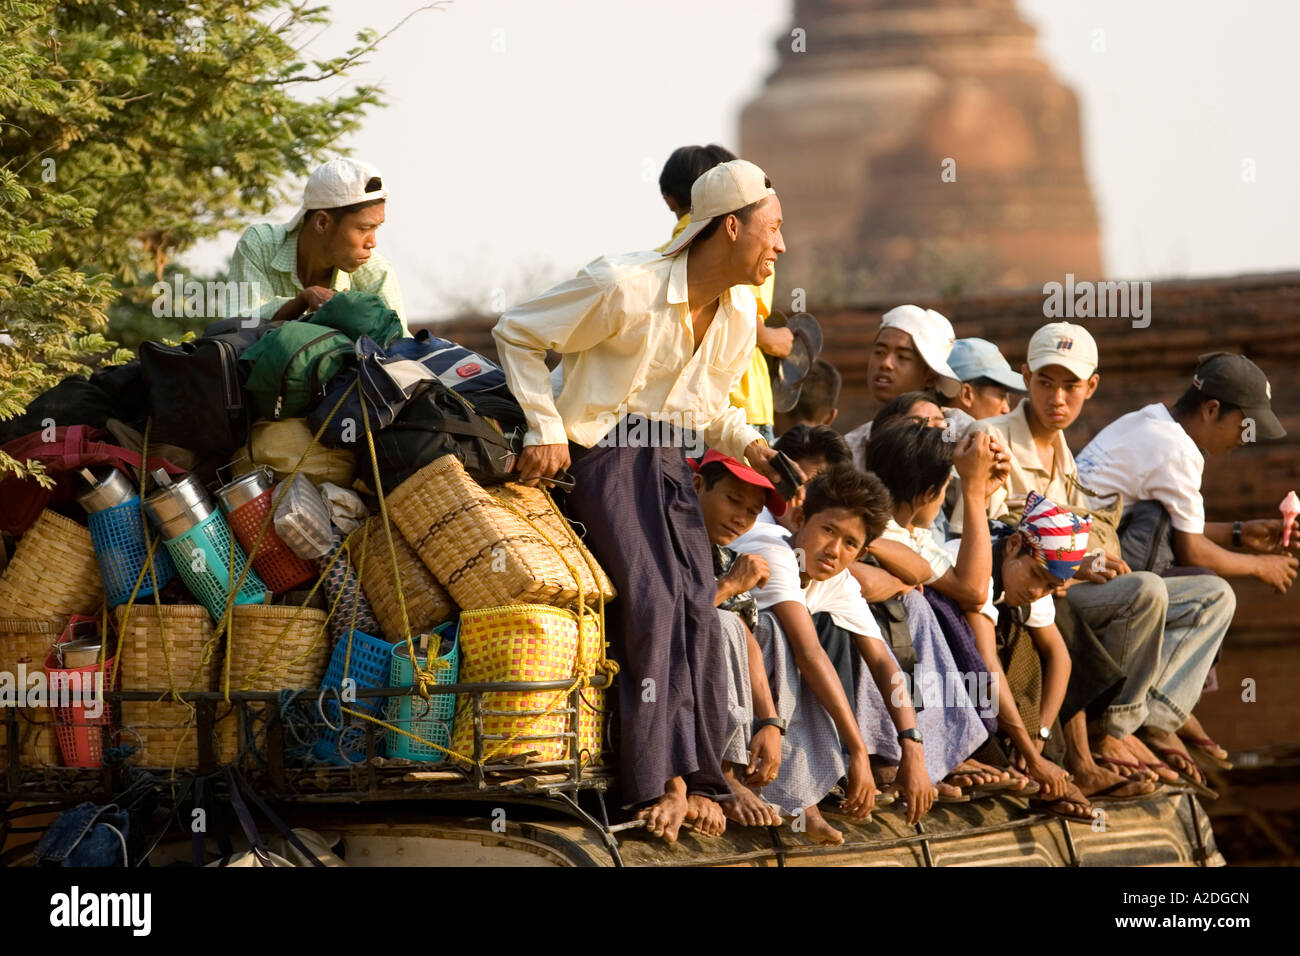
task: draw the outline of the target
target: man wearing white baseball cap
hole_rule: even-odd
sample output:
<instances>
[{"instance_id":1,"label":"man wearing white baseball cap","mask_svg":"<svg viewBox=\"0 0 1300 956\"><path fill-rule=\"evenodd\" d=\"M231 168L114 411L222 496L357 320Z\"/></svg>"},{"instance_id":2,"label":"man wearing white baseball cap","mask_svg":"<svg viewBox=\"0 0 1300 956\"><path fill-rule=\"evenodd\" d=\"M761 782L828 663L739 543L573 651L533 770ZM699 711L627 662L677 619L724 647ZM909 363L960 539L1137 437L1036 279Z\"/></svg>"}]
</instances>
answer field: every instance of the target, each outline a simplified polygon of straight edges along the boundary
<instances>
[{"instance_id":1,"label":"man wearing white baseball cap","mask_svg":"<svg viewBox=\"0 0 1300 956\"><path fill-rule=\"evenodd\" d=\"M934 310L907 304L898 306L885 313L875 339L868 365L868 382L873 398L882 406L903 393L911 391L936 390L949 399L959 393L960 381L947 362L955 341L955 335L951 324L946 317ZM865 449L870 437L871 419L844 435L859 468L865 468Z\"/></svg>"},{"instance_id":2,"label":"man wearing white baseball cap","mask_svg":"<svg viewBox=\"0 0 1300 956\"><path fill-rule=\"evenodd\" d=\"M586 542L618 589L610 635L620 672L622 803L641 810L651 834L673 841L688 812L709 833L723 817L715 801L732 800L721 763L728 697L709 541L683 446L698 440L749 465L777 485L781 479L771 463L774 454L728 395L747 369L756 339L756 301L748 286L762 285L784 248L781 205L762 169L747 161L735 160L712 167L691 188L691 222L664 250L598 258L569 280L503 313L493 332L512 392L523 408L529 428L517 466L521 482L536 484L571 466L575 490L567 499L567 512L586 527ZM548 350L562 355L563 384L554 397L546 362Z\"/></svg>"},{"instance_id":3,"label":"man wearing white baseball cap","mask_svg":"<svg viewBox=\"0 0 1300 956\"><path fill-rule=\"evenodd\" d=\"M338 157L315 169L306 185L302 204L291 220L282 225L265 223L251 226L242 234L231 260L229 282L247 282L253 287L254 315L265 321L290 320L321 307L336 291L355 290L375 293L398 314L405 334L409 334L400 290L392 264L374 250L377 229L384 222L387 191L379 171L367 162Z\"/></svg>"}]
</instances>

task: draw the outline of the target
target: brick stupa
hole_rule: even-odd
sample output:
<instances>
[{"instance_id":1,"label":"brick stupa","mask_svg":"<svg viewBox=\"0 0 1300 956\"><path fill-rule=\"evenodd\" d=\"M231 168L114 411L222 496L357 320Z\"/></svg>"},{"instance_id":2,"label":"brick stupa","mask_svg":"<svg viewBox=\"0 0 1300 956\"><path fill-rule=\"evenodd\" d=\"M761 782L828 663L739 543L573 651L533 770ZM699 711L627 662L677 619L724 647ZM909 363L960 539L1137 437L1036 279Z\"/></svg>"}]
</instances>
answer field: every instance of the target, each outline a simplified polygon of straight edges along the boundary
<instances>
[{"instance_id":1,"label":"brick stupa","mask_svg":"<svg viewBox=\"0 0 1300 956\"><path fill-rule=\"evenodd\" d=\"M777 269L783 288L805 287L810 303L909 293L946 293L1038 285L1073 273L1078 279L1101 277L1097 216L1083 167L1077 102L1074 94L1055 78L1036 48L1034 30L1020 18L1011 0L795 0L791 29L777 41L781 61L760 95L744 109L741 121L741 154L767 169L783 202L787 250ZM951 169L956 181L943 181L946 159Z\"/></svg>"}]
</instances>

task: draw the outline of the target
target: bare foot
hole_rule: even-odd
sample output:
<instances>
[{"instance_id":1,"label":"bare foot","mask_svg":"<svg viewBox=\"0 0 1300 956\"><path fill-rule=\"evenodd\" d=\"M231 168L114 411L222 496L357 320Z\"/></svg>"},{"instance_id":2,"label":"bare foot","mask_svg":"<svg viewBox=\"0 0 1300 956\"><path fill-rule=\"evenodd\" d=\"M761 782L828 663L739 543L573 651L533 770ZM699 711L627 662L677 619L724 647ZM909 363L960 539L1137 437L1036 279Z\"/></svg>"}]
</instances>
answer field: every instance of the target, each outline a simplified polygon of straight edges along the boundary
<instances>
[{"instance_id":1,"label":"bare foot","mask_svg":"<svg viewBox=\"0 0 1300 956\"><path fill-rule=\"evenodd\" d=\"M816 804L804 809L806 827L805 836L813 843L823 845L842 845L844 841L844 834L825 820Z\"/></svg>"},{"instance_id":2,"label":"bare foot","mask_svg":"<svg viewBox=\"0 0 1300 956\"><path fill-rule=\"evenodd\" d=\"M1156 756L1144 742L1133 734L1121 741L1127 752L1129 760L1135 760L1156 773L1160 780L1171 783L1177 783L1180 779L1177 773L1171 769L1160 758Z\"/></svg>"},{"instance_id":3,"label":"bare foot","mask_svg":"<svg viewBox=\"0 0 1300 956\"><path fill-rule=\"evenodd\" d=\"M953 798L963 796L963 792L961 787L945 780L936 784L935 787L938 796Z\"/></svg>"},{"instance_id":4,"label":"bare foot","mask_svg":"<svg viewBox=\"0 0 1300 956\"><path fill-rule=\"evenodd\" d=\"M1093 806L1074 783L1068 783L1064 795L1056 800L1045 800L1031 799L1030 803L1031 807L1043 809L1049 808L1057 814L1082 822L1091 822L1093 818Z\"/></svg>"},{"instance_id":5,"label":"bare foot","mask_svg":"<svg viewBox=\"0 0 1300 956\"><path fill-rule=\"evenodd\" d=\"M762 799L760 795L750 788L739 779L732 765L724 763L724 776L736 799L722 806L722 811L726 818L743 826L781 826L781 818L777 809Z\"/></svg>"},{"instance_id":6,"label":"bare foot","mask_svg":"<svg viewBox=\"0 0 1300 956\"><path fill-rule=\"evenodd\" d=\"M1226 761L1229 755L1227 750L1213 742L1193 713L1177 731L1177 735L1185 741L1199 746L1204 750L1220 760Z\"/></svg>"},{"instance_id":7,"label":"bare foot","mask_svg":"<svg viewBox=\"0 0 1300 956\"><path fill-rule=\"evenodd\" d=\"M645 819L647 832L670 843L676 842L681 825L685 821L688 810L688 805L684 781L679 777L669 781L662 797L652 805L641 810L636 815L636 819Z\"/></svg>"},{"instance_id":8,"label":"bare foot","mask_svg":"<svg viewBox=\"0 0 1300 956\"><path fill-rule=\"evenodd\" d=\"M967 759L956 766L947 778L949 782L960 788L974 787L982 785L1006 781L1010 779L1010 775L1005 771L972 759Z\"/></svg>"},{"instance_id":9,"label":"bare foot","mask_svg":"<svg viewBox=\"0 0 1300 956\"><path fill-rule=\"evenodd\" d=\"M1127 745L1128 738L1119 739L1107 734L1103 734L1090 745L1097 755L1094 759L1102 766L1107 767L1116 773L1132 778L1158 782L1161 777L1153 770L1144 766Z\"/></svg>"},{"instance_id":10,"label":"bare foot","mask_svg":"<svg viewBox=\"0 0 1300 956\"><path fill-rule=\"evenodd\" d=\"M1143 795L1155 792L1156 782L1145 779L1133 779L1091 762L1081 763L1070 767L1075 783L1082 794L1090 797L1094 794L1112 787L1119 787L1106 795L1115 798Z\"/></svg>"},{"instance_id":11,"label":"bare foot","mask_svg":"<svg viewBox=\"0 0 1300 956\"><path fill-rule=\"evenodd\" d=\"M699 794L691 794L686 797L687 805L686 820L692 824L697 834L712 837L720 836L726 829L726 818L723 810L717 801Z\"/></svg>"},{"instance_id":12,"label":"bare foot","mask_svg":"<svg viewBox=\"0 0 1300 956\"><path fill-rule=\"evenodd\" d=\"M1186 774L1199 783L1204 784L1205 778L1199 767L1187 751L1184 745L1175 733L1168 733L1150 728L1143 728L1147 739L1154 752L1159 751L1156 759L1162 759L1175 770Z\"/></svg>"}]
</instances>

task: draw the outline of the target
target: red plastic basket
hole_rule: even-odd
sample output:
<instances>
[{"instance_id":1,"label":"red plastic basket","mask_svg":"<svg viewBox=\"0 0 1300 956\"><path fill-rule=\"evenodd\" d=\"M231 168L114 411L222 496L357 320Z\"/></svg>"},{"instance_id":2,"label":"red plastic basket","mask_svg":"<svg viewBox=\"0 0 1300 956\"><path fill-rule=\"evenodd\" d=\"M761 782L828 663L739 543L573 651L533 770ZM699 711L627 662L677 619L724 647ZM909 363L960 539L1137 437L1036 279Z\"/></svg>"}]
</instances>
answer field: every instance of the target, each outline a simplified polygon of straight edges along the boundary
<instances>
[{"instance_id":1,"label":"red plastic basket","mask_svg":"<svg viewBox=\"0 0 1300 956\"><path fill-rule=\"evenodd\" d=\"M295 554L279 537L272 522L267 528L253 564L257 573L272 592L279 594L315 578L317 574L314 565ZM237 539L246 552L251 552L264 519L270 508L273 489L269 489L230 512L227 519Z\"/></svg>"},{"instance_id":2,"label":"red plastic basket","mask_svg":"<svg viewBox=\"0 0 1300 956\"><path fill-rule=\"evenodd\" d=\"M54 706L55 730L65 765L71 767L102 767L104 727L112 724L113 712L111 702L100 698L101 712L92 717L87 715L87 707L82 699L84 694L100 695L110 689L107 685L109 675L113 673L115 655L100 663L72 668L58 666L56 653L52 649L45 662L51 704L57 703L66 689L70 696L68 706ZM97 622L98 617L78 615L72 617L56 644L63 644L71 639L75 625L88 621ZM105 675L96 682L97 672Z\"/></svg>"}]
</instances>

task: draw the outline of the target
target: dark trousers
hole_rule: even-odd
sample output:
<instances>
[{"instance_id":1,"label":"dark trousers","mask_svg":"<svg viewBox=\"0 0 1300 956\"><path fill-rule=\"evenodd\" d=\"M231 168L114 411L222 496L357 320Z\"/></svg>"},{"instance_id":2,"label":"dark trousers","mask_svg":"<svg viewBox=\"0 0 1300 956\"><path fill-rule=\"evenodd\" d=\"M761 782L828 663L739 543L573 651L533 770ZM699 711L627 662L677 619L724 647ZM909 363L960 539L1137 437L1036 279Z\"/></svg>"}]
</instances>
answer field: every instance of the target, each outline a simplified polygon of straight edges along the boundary
<instances>
[{"instance_id":1,"label":"dark trousers","mask_svg":"<svg viewBox=\"0 0 1300 956\"><path fill-rule=\"evenodd\" d=\"M585 526L585 541L619 592L606 617L612 654L619 663L620 738L619 759L624 806L631 807L659 798L670 778L684 777L688 791L728 801L733 796L722 775L721 753L728 720L726 669L721 629L714 603L715 589L710 544L682 447L640 447L596 446L589 450L571 444L573 489L565 504L571 519Z\"/></svg>"}]
</instances>

